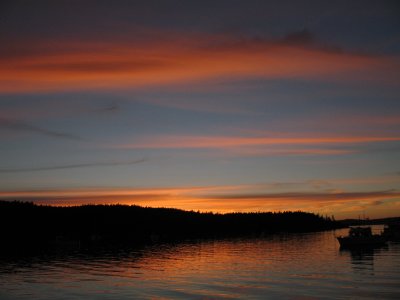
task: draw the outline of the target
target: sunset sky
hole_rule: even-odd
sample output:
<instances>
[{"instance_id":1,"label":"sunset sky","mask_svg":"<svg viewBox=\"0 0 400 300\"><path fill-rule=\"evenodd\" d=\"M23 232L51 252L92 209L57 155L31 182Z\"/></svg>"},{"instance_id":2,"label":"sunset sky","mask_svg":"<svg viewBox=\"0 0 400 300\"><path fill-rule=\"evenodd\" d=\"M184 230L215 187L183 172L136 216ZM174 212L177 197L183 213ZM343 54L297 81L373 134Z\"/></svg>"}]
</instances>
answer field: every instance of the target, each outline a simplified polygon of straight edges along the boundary
<instances>
[{"instance_id":1,"label":"sunset sky","mask_svg":"<svg viewBox=\"0 0 400 300\"><path fill-rule=\"evenodd\" d=\"M176 1L10 1L0 2L0 199L33 201L41 204L70 205L93 203L118 203L218 212L303 210L343 218L400 216L400 5L395 1L281 1L230 0Z\"/></svg>"}]
</instances>

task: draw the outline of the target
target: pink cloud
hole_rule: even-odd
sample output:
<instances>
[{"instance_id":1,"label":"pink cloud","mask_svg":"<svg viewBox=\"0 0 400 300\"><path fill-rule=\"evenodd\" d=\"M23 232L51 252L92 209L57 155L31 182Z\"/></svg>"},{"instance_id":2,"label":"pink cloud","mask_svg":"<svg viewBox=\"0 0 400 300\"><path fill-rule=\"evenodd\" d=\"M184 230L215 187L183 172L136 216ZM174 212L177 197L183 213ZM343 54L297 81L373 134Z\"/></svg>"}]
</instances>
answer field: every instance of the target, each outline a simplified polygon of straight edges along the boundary
<instances>
[{"instance_id":1,"label":"pink cloud","mask_svg":"<svg viewBox=\"0 0 400 300\"><path fill-rule=\"evenodd\" d=\"M114 89L181 84L202 81L210 81L220 78L246 78L250 77L271 78L283 78L322 79L344 81L363 81L396 84L399 73L399 59L395 57L370 56L332 51L277 41L265 41L249 40L242 42L228 36L211 36L201 35L186 36L169 33L168 36L152 42L148 41L125 42L117 40L93 41L69 40L51 41L45 40L17 41L7 47L24 50L12 54L3 54L0 58L0 92L4 93L49 91Z\"/></svg>"},{"instance_id":2,"label":"pink cloud","mask_svg":"<svg viewBox=\"0 0 400 300\"><path fill-rule=\"evenodd\" d=\"M234 136L157 136L149 138L143 138L134 143L118 144L113 145L112 148L129 149L152 148L215 148L228 149L237 147L256 146L291 145L329 145L352 144L357 144L381 142L387 142L400 141L400 137L394 136L304 136L296 137L284 136L280 137L276 135L262 137ZM315 148L315 153L319 150ZM305 152L313 150L304 150Z\"/></svg>"}]
</instances>

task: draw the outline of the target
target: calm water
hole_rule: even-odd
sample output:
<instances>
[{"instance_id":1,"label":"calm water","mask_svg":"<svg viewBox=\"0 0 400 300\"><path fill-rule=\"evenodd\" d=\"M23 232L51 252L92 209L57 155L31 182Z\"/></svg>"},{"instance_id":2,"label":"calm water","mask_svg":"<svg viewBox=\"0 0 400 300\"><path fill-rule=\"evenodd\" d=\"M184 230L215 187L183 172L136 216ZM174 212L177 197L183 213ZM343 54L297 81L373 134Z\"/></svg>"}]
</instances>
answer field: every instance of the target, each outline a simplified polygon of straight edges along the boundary
<instances>
[{"instance_id":1,"label":"calm water","mask_svg":"<svg viewBox=\"0 0 400 300\"><path fill-rule=\"evenodd\" d=\"M326 232L297 235L276 236L257 239L242 239L209 241L150 246L136 249L125 249L120 251L89 253L82 251L66 254L41 255L24 259L10 258L0 260L0 299L190 299L240 298L251 299L400 299L400 243L389 243L386 247L364 251L341 251L334 235L346 234L346 230Z\"/></svg>"}]
</instances>

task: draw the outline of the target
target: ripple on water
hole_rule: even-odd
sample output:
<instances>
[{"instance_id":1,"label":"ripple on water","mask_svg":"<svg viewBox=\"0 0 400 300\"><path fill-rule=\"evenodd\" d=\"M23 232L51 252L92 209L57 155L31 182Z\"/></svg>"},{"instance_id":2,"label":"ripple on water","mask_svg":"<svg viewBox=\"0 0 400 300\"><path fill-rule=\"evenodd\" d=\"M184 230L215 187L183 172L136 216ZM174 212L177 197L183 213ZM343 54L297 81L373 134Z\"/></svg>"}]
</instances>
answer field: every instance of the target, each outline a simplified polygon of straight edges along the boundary
<instances>
[{"instance_id":1,"label":"ripple on water","mask_svg":"<svg viewBox=\"0 0 400 300\"><path fill-rule=\"evenodd\" d=\"M295 235L279 235L256 239L232 239L164 244L132 249L127 248L120 251L105 251L94 253L86 253L78 252L66 255L46 255L28 258L2 259L0 266L0 299L80 299L84 298L103 299L144 299L155 298L178 299L191 299L218 298L222 299L253 298L291 299L298 297L324 299L356 298L365 299L400 299L400 244L392 243L386 247L365 251L340 251L335 236L346 233L343 231Z\"/></svg>"}]
</instances>

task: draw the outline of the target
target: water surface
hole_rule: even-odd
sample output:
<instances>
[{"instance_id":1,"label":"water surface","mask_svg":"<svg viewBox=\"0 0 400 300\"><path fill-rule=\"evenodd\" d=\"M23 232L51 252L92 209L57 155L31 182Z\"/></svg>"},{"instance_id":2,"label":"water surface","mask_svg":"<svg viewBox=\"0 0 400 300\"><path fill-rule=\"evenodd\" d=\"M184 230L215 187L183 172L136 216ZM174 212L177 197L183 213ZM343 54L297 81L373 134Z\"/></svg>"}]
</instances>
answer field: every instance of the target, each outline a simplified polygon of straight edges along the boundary
<instances>
[{"instance_id":1,"label":"water surface","mask_svg":"<svg viewBox=\"0 0 400 300\"><path fill-rule=\"evenodd\" d=\"M210 241L190 241L178 243L160 244L142 247L107 250L87 251L82 249L65 253L43 254L29 257L1 258L0 263L0 299L152 299L156 298L171 299L347 299L400 299L400 243L390 243L386 246L362 251L340 250L335 236L347 233L345 229L336 231L290 235L278 235L262 238L214 240Z\"/></svg>"}]
</instances>

